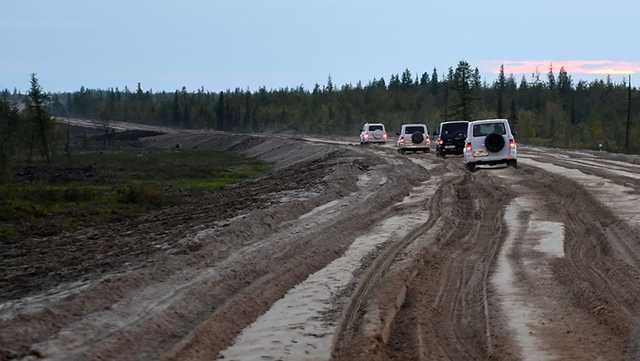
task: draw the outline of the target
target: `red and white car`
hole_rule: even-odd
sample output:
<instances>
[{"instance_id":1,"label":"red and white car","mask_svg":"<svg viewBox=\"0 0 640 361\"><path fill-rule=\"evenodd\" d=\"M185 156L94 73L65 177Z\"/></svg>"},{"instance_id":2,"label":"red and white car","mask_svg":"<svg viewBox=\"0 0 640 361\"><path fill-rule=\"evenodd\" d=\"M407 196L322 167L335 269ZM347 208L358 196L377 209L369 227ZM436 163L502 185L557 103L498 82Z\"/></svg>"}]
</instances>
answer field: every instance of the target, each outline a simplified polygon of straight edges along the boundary
<instances>
[{"instance_id":1,"label":"red and white car","mask_svg":"<svg viewBox=\"0 0 640 361\"><path fill-rule=\"evenodd\" d=\"M517 169L517 145L508 120L504 119L491 119L475 121L469 123L468 130L464 152L464 161L466 166L470 171L474 171L477 165L492 165L504 163Z\"/></svg>"},{"instance_id":2,"label":"red and white car","mask_svg":"<svg viewBox=\"0 0 640 361\"><path fill-rule=\"evenodd\" d=\"M364 123L360 136L360 144L379 143L386 143L388 138L384 125L380 123Z\"/></svg>"},{"instance_id":3,"label":"red and white car","mask_svg":"<svg viewBox=\"0 0 640 361\"><path fill-rule=\"evenodd\" d=\"M429 135L427 126L424 124L403 124L400 133L398 133L397 147L399 152L404 153L409 151L418 152L416 151L430 152L431 142Z\"/></svg>"}]
</instances>

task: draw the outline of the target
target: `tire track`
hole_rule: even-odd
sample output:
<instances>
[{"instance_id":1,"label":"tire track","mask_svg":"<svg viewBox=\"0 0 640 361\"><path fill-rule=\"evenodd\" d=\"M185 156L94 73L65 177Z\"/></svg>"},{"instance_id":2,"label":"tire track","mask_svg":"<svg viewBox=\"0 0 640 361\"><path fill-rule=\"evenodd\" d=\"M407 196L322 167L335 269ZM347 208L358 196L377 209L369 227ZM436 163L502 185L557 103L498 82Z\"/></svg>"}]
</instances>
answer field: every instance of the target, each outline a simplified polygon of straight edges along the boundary
<instances>
[{"instance_id":1,"label":"tire track","mask_svg":"<svg viewBox=\"0 0 640 361\"><path fill-rule=\"evenodd\" d=\"M522 170L523 174L518 176L517 182L531 189L542 198L541 202L555 220L565 224L565 257L555 259L552 263L554 277L569 294L570 303L582 312L586 322L596 321L599 336L594 336L595 331L583 334L581 343L596 344L604 359L618 360L623 352L625 360L635 360L639 358L637 337L640 324L640 285L636 282L640 277L640 271L634 261L635 257L628 258L637 250L631 248L626 256L619 256L620 244L630 247L640 244L640 238L616 217L615 213L599 201L587 190L573 180L562 176L552 174L540 169L528 167ZM561 352L570 352L571 347L579 349L581 344L572 343L568 339L563 341L548 339L547 342ZM617 230L621 227L620 233L611 231L612 227Z\"/></svg>"},{"instance_id":2,"label":"tire track","mask_svg":"<svg viewBox=\"0 0 640 361\"><path fill-rule=\"evenodd\" d=\"M485 359L493 353L495 341L491 326L491 307L489 300L488 278L504 236L502 221L503 205L510 196L497 182L477 182L473 175L463 173L460 167L448 164L447 168L452 169L455 175L440 188L438 201L432 204L435 216L428 230L418 236L424 238L413 265L397 272L408 276L397 275L378 282L378 294L398 294L398 280L406 280L406 296L393 320L384 320L390 323L390 335L386 337L360 335L351 339L349 344L343 344L341 348L349 350L335 356L335 360L464 360ZM377 302L385 302L385 297L379 296ZM398 300L386 298L387 304ZM376 300L376 295L368 297Z\"/></svg>"},{"instance_id":3,"label":"tire track","mask_svg":"<svg viewBox=\"0 0 640 361\"><path fill-rule=\"evenodd\" d=\"M384 250L373 262L360 282L343 314L339 329L337 333L332 353L335 355L341 353L352 341L358 331L363 305L372 295L372 290L381 279L387 271L400 252L419 237L431 229L440 216L439 210L442 199L442 193L438 190L429 201L430 216L428 220L425 224L411 232L407 237Z\"/></svg>"}]
</instances>

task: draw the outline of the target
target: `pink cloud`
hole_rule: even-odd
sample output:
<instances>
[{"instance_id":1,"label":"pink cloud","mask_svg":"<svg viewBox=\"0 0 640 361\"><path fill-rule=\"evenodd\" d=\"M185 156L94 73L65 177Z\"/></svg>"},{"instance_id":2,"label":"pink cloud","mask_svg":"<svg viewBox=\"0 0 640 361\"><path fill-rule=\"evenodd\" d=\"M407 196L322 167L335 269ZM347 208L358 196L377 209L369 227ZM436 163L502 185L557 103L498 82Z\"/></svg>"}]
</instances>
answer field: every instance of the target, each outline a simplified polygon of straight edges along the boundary
<instances>
[{"instance_id":1,"label":"pink cloud","mask_svg":"<svg viewBox=\"0 0 640 361\"><path fill-rule=\"evenodd\" d=\"M538 71L543 74L548 72L549 66L553 63L554 72L558 72L562 66L567 72L575 74L598 75L623 75L640 73L640 62L636 62L609 60L561 60L549 61L527 60L494 60L486 63L487 71L498 74L500 65L504 63L505 73L524 74L530 74Z\"/></svg>"}]
</instances>

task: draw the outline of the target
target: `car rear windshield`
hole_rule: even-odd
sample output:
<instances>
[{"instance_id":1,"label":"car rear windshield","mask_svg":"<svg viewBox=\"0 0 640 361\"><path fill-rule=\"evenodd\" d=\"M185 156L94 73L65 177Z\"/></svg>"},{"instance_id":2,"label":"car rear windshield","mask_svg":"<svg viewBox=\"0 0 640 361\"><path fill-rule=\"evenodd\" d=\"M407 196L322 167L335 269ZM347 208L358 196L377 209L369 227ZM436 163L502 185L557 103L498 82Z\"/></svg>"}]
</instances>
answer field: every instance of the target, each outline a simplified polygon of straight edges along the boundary
<instances>
[{"instance_id":1,"label":"car rear windshield","mask_svg":"<svg viewBox=\"0 0 640 361\"><path fill-rule=\"evenodd\" d=\"M374 131L380 130L381 131L383 130L383 126L381 125L369 125L368 128L368 130L373 132Z\"/></svg>"},{"instance_id":2,"label":"car rear windshield","mask_svg":"<svg viewBox=\"0 0 640 361\"><path fill-rule=\"evenodd\" d=\"M442 127L442 134L443 136L447 136L449 135L454 136L460 133L462 133L466 135L468 127L468 123L451 123L449 124L443 124Z\"/></svg>"},{"instance_id":3,"label":"car rear windshield","mask_svg":"<svg viewBox=\"0 0 640 361\"><path fill-rule=\"evenodd\" d=\"M406 127L405 128L405 134L412 134L418 132L425 134L425 127L423 126L408 126Z\"/></svg>"},{"instance_id":4,"label":"car rear windshield","mask_svg":"<svg viewBox=\"0 0 640 361\"><path fill-rule=\"evenodd\" d=\"M486 136L490 134L495 133L501 135L505 135L506 131L504 123L487 123L474 125L473 130L473 136L475 137Z\"/></svg>"}]
</instances>

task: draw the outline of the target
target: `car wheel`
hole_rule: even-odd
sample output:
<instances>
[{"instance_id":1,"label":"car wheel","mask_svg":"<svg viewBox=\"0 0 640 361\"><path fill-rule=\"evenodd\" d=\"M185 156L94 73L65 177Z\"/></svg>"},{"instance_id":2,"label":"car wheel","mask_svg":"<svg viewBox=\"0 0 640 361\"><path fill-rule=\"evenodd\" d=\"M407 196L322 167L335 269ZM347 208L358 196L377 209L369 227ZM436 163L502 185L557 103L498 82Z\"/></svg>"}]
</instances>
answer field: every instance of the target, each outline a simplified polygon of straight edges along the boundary
<instances>
[{"instance_id":1,"label":"car wheel","mask_svg":"<svg viewBox=\"0 0 640 361\"><path fill-rule=\"evenodd\" d=\"M517 161L518 160L509 160L507 164L512 167L517 169L518 168Z\"/></svg>"},{"instance_id":2,"label":"car wheel","mask_svg":"<svg viewBox=\"0 0 640 361\"><path fill-rule=\"evenodd\" d=\"M476 168L476 164L474 163L468 163L464 166L466 166L467 170L471 172L475 172Z\"/></svg>"}]
</instances>

